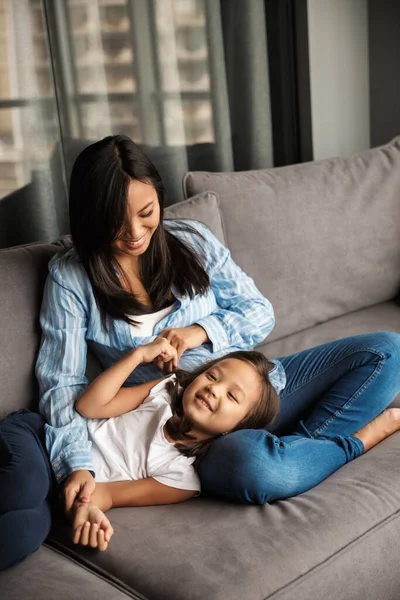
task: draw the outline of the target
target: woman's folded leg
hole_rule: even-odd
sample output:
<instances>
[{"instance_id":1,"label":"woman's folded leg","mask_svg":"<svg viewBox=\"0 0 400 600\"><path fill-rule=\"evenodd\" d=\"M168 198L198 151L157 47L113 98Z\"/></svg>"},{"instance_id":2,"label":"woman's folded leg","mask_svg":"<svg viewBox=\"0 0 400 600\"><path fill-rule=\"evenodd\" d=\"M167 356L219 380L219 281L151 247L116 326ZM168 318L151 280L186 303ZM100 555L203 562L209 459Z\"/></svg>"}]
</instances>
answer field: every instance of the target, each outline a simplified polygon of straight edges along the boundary
<instances>
[{"instance_id":1,"label":"woman's folded leg","mask_svg":"<svg viewBox=\"0 0 400 600\"><path fill-rule=\"evenodd\" d=\"M0 515L0 571L16 564L22 561L39 548L46 538L49 533L51 525L51 509L48 499L41 504L33 508L20 510L13 510Z\"/></svg>"},{"instance_id":2,"label":"woman's folded leg","mask_svg":"<svg viewBox=\"0 0 400 600\"><path fill-rule=\"evenodd\" d=\"M349 337L316 347L281 359L287 378L287 384L281 395L281 411L275 423L268 430L277 435L282 435L295 432L301 420L312 435L349 435L369 422L385 409L393 400L400 391L400 334L389 332L378 332Z\"/></svg>"},{"instance_id":3,"label":"woman's folded leg","mask_svg":"<svg viewBox=\"0 0 400 600\"><path fill-rule=\"evenodd\" d=\"M42 544L49 532L51 521L50 504L52 500L54 488L50 465L45 451L43 430L44 422L40 415L26 411L19 411L10 415L0 423L0 569L19 562L33 552Z\"/></svg>"}]
</instances>

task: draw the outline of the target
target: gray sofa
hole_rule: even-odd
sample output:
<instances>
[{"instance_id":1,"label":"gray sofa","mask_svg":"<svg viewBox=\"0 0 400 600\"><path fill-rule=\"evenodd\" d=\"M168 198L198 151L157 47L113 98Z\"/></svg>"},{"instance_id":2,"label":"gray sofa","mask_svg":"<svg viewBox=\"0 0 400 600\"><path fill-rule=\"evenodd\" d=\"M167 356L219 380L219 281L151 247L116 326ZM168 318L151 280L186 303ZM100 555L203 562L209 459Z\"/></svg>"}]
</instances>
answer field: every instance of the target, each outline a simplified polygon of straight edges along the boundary
<instances>
[{"instance_id":1,"label":"gray sofa","mask_svg":"<svg viewBox=\"0 0 400 600\"><path fill-rule=\"evenodd\" d=\"M400 434L395 434L369 453L347 465L312 490L297 497L263 506L232 505L202 497L180 505L111 510L110 517L116 532L106 553L72 545L64 522L56 522L46 544L23 563L0 574L0 595L3 600L85 598L171 600L278 600L322 598L375 600L400 598L400 575L398 568L400 549ZM230 249L235 260L256 282L275 307L276 328L261 349L272 358L352 334L383 330L400 331L400 308L394 301L400 287L400 137L388 145L344 158L247 173L187 173L184 182L185 195L194 199L169 207L168 217L196 218L206 223ZM38 396L33 370L40 335L38 315L47 262L58 247L48 244L37 244L0 251L1 415L24 406L35 408ZM92 359L88 369L92 375L97 368Z\"/></svg>"}]
</instances>

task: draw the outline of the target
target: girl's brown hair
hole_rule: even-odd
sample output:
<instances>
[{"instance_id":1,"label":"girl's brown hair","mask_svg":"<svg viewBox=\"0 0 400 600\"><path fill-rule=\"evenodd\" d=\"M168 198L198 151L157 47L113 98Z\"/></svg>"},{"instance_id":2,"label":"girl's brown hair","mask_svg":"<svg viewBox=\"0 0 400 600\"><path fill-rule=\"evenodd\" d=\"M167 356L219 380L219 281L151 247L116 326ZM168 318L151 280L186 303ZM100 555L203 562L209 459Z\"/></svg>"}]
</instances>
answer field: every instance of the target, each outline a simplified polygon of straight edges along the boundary
<instances>
[{"instance_id":1,"label":"girl's brown hair","mask_svg":"<svg viewBox=\"0 0 400 600\"><path fill-rule=\"evenodd\" d=\"M202 365L193 371L189 372L181 370L175 371L176 381L168 383L168 390L171 396L171 407L174 415L166 424L166 430L170 437L178 442L187 441L187 443L177 443L176 448L187 457L196 456L194 466L197 466L208 450L213 441L221 436L218 435L206 440L195 442L189 432L192 428L192 423L183 413L183 395L187 387L200 375L211 368L219 362L226 359L234 358L251 364L259 374L262 384L262 392L259 399L247 415L232 431L243 429L261 429L272 423L279 411L280 403L279 396L270 382L269 375L275 365L260 352L252 350L250 351L235 351Z\"/></svg>"}]
</instances>

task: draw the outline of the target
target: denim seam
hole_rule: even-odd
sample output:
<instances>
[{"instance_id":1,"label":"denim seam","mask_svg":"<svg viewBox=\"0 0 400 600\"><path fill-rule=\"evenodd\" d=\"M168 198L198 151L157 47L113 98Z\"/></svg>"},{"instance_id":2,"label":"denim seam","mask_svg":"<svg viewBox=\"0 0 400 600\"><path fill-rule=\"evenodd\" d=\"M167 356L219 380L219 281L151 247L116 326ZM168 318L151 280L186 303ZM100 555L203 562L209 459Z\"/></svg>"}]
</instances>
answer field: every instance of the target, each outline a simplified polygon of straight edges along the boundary
<instances>
[{"instance_id":1,"label":"denim seam","mask_svg":"<svg viewBox=\"0 0 400 600\"><path fill-rule=\"evenodd\" d=\"M313 437L320 435L329 425L332 421L342 414L365 390L369 386L382 370L382 358L377 365L373 372L363 384L359 388L348 400L344 405L329 417L324 422L320 427L310 434Z\"/></svg>"},{"instance_id":2,"label":"denim seam","mask_svg":"<svg viewBox=\"0 0 400 600\"><path fill-rule=\"evenodd\" d=\"M379 357L381 361L385 359L385 355L373 349L367 347L363 347L353 351L341 357L335 362L319 372L318 374L308 380L306 384L312 381L318 377L322 375L332 367L336 366L338 364L343 360L359 352L363 352L367 351ZM285 394L285 399L294 393L304 385L304 383L300 384L286 395Z\"/></svg>"},{"instance_id":3,"label":"denim seam","mask_svg":"<svg viewBox=\"0 0 400 600\"><path fill-rule=\"evenodd\" d=\"M355 546L364 541L363 538L367 538L384 527L388 523L392 521L398 520L400 513L399 509L397 511L377 523L372 527L368 529L354 539L345 544L344 546L334 552L329 556L319 563L310 568L307 572L302 573L267 596L262 599L265 600L272 600L277 599L292 586L306 578L314 571L319 569L344 552L351 546Z\"/></svg>"}]
</instances>

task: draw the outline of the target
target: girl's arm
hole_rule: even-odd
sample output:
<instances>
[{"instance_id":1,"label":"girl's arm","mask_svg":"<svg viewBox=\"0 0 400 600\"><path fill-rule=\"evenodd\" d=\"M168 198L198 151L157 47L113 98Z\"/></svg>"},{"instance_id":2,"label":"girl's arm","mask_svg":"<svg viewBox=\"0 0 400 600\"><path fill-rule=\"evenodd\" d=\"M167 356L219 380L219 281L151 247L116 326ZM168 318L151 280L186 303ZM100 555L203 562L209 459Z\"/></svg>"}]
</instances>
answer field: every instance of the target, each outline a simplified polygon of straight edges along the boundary
<instances>
[{"instance_id":1,"label":"girl's arm","mask_svg":"<svg viewBox=\"0 0 400 600\"><path fill-rule=\"evenodd\" d=\"M102 551L106 550L109 541L114 532L110 522L103 513L114 507L145 506L176 503L188 500L198 492L191 490L182 490L162 484L152 478L142 480L105 483L97 483L95 490L91 496L90 503L81 500L76 501L69 516L73 522L73 543L80 543L86 546L96 547Z\"/></svg>"},{"instance_id":2,"label":"girl's arm","mask_svg":"<svg viewBox=\"0 0 400 600\"><path fill-rule=\"evenodd\" d=\"M106 511L114 507L122 507L145 506L179 503L189 499L196 495L199 492L192 490L186 490L174 488L163 484L152 478L147 478L142 480L132 481L126 481L102 483L97 483L95 490L91 497L91 501L99 507L102 511Z\"/></svg>"},{"instance_id":3,"label":"girl's arm","mask_svg":"<svg viewBox=\"0 0 400 600\"><path fill-rule=\"evenodd\" d=\"M150 343L129 352L119 361L107 369L96 378L76 402L75 409L83 416L87 418L106 418L115 417L126 413L138 407L147 397L150 391L162 378L141 384L137 386L122 389L123 384L136 367L143 362L150 362L158 357L163 362L171 360L176 356L176 351L166 339L160 337Z\"/></svg>"}]
</instances>

